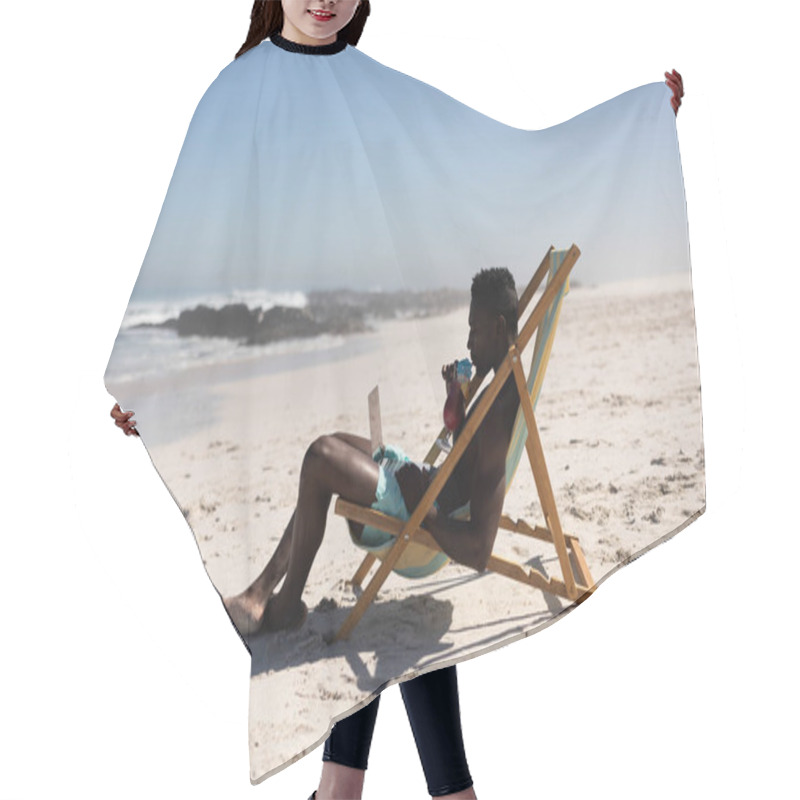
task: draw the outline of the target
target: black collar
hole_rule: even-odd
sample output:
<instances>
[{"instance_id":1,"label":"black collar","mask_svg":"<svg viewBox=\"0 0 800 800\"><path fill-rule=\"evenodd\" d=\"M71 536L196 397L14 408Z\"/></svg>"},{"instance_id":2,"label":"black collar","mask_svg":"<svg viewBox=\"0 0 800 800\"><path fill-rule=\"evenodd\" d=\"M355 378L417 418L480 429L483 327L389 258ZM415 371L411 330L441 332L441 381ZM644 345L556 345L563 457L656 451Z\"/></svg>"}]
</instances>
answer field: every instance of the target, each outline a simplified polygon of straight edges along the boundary
<instances>
[{"instance_id":1,"label":"black collar","mask_svg":"<svg viewBox=\"0 0 800 800\"><path fill-rule=\"evenodd\" d=\"M300 44L285 38L279 33L275 33L270 38L271 42L282 49L291 52L314 55L330 55L338 53L347 48L347 41L344 39L338 39L333 43L322 45L310 45Z\"/></svg>"}]
</instances>

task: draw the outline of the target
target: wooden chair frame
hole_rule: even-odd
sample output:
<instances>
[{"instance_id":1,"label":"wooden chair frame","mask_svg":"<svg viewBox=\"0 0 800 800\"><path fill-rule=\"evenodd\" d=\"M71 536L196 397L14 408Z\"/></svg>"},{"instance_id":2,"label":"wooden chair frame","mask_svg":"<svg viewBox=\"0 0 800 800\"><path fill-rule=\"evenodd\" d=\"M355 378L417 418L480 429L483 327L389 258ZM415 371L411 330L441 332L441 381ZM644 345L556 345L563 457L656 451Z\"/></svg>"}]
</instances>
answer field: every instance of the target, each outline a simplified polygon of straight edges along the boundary
<instances>
[{"instance_id":1,"label":"wooden chair frame","mask_svg":"<svg viewBox=\"0 0 800 800\"><path fill-rule=\"evenodd\" d=\"M355 522L371 526L395 536L396 540L337 633L334 641L348 638L385 581L408 544L412 542L443 552L429 531L421 527L421 523L462 456L510 373L514 376L528 430L525 445L544 516L544 526L528 524L525 520L501 516L498 528L552 543L556 550L562 577L547 577L539 570L492 554L487 565L488 570L576 603L582 602L594 589L594 583L577 537L563 533L546 465L543 450L520 357L535 332L541 333L541 324L580 254L579 248L573 244L556 273L551 279L488 387L420 501L406 522L375 510L338 498L334 508L335 513ZM554 250L551 246L519 300L519 320L549 270ZM360 587L378 557L368 552L350 582ZM470 383L467 393L467 402L471 401L485 376L475 375ZM440 450L435 443L425 458L432 464ZM542 373L546 362L544 358L538 367Z\"/></svg>"}]
</instances>

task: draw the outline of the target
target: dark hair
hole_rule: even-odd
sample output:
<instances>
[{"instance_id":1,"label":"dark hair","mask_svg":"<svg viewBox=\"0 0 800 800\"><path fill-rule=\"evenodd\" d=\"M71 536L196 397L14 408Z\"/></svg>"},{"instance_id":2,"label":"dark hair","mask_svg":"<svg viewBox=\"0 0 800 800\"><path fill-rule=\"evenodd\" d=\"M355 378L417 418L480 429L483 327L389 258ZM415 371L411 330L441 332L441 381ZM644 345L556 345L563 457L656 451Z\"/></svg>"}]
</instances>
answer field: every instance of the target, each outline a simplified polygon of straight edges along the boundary
<instances>
[{"instance_id":1,"label":"dark hair","mask_svg":"<svg viewBox=\"0 0 800 800\"><path fill-rule=\"evenodd\" d=\"M255 0L251 13L251 24L245 41L234 58L237 58L260 43L265 39L283 30L284 16L280 0ZM353 46L357 45L370 12L370 0L361 0L353 17L347 25L338 32L337 39L345 39L347 43Z\"/></svg>"},{"instance_id":2,"label":"dark hair","mask_svg":"<svg viewBox=\"0 0 800 800\"><path fill-rule=\"evenodd\" d=\"M471 288L472 303L494 315L500 315L504 317L508 331L513 339L517 338L518 318L518 298L514 278L508 269L504 267L484 268L474 276Z\"/></svg>"}]
</instances>

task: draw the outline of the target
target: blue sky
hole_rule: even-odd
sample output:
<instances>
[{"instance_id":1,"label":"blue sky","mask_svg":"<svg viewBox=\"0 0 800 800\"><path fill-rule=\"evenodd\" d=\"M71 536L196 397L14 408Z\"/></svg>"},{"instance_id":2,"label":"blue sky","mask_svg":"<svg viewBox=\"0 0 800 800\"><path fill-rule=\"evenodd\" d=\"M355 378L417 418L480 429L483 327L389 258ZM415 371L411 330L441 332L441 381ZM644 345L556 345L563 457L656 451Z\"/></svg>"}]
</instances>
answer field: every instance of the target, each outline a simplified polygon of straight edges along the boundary
<instances>
[{"instance_id":1,"label":"blue sky","mask_svg":"<svg viewBox=\"0 0 800 800\"><path fill-rule=\"evenodd\" d=\"M483 266L504 265L518 276L527 274L550 244L563 248L576 241L584 253L574 278L590 283L669 272L689 268L685 206L674 120L665 85L656 83L632 90L560 124L535 132L502 124L427 85L384 66L357 50L325 57L286 53L267 42L222 70L201 101L191 122L132 300L254 289L276 291L347 287L374 290L452 286L467 288L472 275Z\"/></svg>"}]
</instances>

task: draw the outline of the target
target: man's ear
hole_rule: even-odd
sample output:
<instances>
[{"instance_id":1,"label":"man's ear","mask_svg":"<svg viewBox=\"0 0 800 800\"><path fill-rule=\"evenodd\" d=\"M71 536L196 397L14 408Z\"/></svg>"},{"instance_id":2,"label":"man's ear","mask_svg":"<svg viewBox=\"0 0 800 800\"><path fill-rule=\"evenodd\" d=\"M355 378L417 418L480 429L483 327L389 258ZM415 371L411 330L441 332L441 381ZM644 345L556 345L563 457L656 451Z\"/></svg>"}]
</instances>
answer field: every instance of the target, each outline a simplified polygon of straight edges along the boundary
<instances>
[{"instance_id":1,"label":"man's ear","mask_svg":"<svg viewBox=\"0 0 800 800\"><path fill-rule=\"evenodd\" d=\"M507 322L503 314L499 314L496 320L496 329L498 334L504 341L508 336L508 327Z\"/></svg>"}]
</instances>

